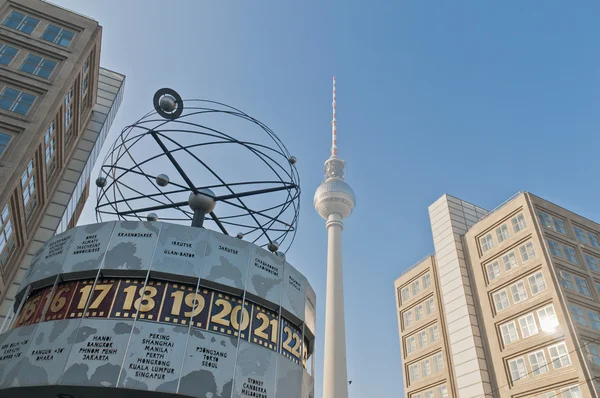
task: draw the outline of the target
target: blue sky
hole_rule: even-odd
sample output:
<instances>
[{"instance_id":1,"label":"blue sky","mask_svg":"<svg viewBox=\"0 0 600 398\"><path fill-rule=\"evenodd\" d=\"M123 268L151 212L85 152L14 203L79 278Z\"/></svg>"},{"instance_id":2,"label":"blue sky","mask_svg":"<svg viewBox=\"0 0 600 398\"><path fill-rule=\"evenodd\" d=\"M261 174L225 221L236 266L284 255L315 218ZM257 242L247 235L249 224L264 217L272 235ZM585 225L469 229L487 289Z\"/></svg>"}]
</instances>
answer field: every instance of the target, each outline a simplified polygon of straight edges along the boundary
<instances>
[{"instance_id":1,"label":"blue sky","mask_svg":"<svg viewBox=\"0 0 600 398\"><path fill-rule=\"evenodd\" d=\"M427 206L446 192L491 210L519 189L529 191L596 221L600 220L597 177L599 165L600 88L598 2L545 2L339 1L230 1L54 0L61 5L92 17L103 25L102 66L127 74L126 94L109 141L126 125L150 111L153 92L164 85L178 90L184 98L210 98L236 106L270 126L297 158L303 191L299 234L287 258L308 277L318 295L317 398L321 398L321 381L326 263L326 230L312 206L312 197L323 176L323 163L329 155L331 108L331 76L338 76L338 119L340 156L347 160L347 180L355 191L359 202L344 231L344 268L350 397L402 397L401 367L393 283L403 270L433 249ZM93 222L93 201L89 201L82 222Z\"/></svg>"}]
</instances>

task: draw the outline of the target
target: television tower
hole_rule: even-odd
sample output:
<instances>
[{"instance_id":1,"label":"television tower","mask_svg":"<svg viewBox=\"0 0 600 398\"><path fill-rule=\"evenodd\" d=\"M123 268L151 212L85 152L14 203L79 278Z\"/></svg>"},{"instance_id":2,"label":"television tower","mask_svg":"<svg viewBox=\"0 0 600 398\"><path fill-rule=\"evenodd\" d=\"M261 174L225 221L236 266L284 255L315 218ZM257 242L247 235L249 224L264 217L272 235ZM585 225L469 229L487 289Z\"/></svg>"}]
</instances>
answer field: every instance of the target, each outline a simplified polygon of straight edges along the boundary
<instances>
[{"instance_id":1,"label":"television tower","mask_svg":"<svg viewBox=\"0 0 600 398\"><path fill-rule=\"evenodd\" d=\"M342 261L342 240L343 220L350 215L355 205L356 200L353 190L344 180L345 161L338 157L337 138L336 103L336 78L333 76L333 95L332 142L331 155L325 163L325 180L316 190L314 198L314 206L319 215L326 220L326 226L328 234L326 309L324 361L323 398L348 398L348 388L346 350L344 304Z\"/></svg>"}]
</instances>

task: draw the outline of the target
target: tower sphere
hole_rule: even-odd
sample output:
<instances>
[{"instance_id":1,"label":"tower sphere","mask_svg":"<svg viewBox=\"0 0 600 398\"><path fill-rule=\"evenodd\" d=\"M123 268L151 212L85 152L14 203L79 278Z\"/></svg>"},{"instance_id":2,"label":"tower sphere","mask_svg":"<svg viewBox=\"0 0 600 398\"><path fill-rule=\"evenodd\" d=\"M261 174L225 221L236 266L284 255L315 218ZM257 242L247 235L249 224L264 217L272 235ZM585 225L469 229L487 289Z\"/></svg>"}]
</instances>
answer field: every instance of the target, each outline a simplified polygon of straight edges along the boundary
<instances>
[{"instance_id":1,"label":"tower sphere","mask_svg":"<svg viewBox=\"0 0 600 398\"><path fill-rule=\"evenodd\" d=\"M345 181L335 178L324 181L317 189L314 196L314 205L317 212L322 218L327 220L330 215L336 213L340 215L344 219L350 215L356 203L355 195L352 189Z\"/></svg>"}]
</instances>

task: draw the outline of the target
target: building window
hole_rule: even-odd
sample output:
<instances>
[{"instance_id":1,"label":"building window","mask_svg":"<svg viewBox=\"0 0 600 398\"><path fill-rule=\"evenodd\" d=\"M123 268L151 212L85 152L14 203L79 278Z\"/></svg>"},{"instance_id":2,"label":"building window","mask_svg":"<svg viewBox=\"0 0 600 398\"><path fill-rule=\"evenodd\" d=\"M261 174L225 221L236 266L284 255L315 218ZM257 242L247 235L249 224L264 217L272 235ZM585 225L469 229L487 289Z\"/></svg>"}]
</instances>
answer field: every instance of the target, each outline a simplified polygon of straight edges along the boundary
<instances>
[{"instance_id":1,"label":"building window","mask_svg":"<svg viewBox=\"0 0 600 398\"><path fill-rule=\"evenodd\" d=\"M21 181L23 201L25 210L25 215L27 219L35 207L37 203L36 202L35 179L34 172L34 163L33 158L29 163L25 171L22 176Z\"/></svg>"},{"instance_id":2,"label":"building window","mask_svg":"<svg viewBox=\"0 0 600 398\"><path fill-rule=\"evenodd\" d=\"M437 388L437 398L448 398L448 395L447 388L445 385Z\"/></svg>"},{"instance_id":3,"label":"building window","mask_svg":"<svg viewBox=\"0 0 600 398\"><path fill-rule=\"evenodd\" d=\"M544 352L543 350L540 350L529 354L528 357L532 371L531 373L535 376L548 372L548 368Z\"/></svg>"},{"instance_id":4,"label":"building window","mask_svg":"<svg viewBox=\"0 0 600 398\"><path fill-rule=\"evenodd\" d=\"M421 304L415 307L415 320L418 321L424 318L424 316L423 305Z\"/></svg>"},{"instance_id":5,"label":"building window","mask_svg":"<svg viewBox=\"0 0 600 398\"><path fill-rule=\"evenodd\" d=\"M562 398L583 398L581 391L579 386L575 386L564 389L561 390L562 394Z\"/></svg>"},{"instance_id":6,"label":"building window","mask_svg":"<svg viewBox=\"0 0 600 398\"><path fill-rule=\"evenodd\" d=\"M421 375L424 377L429 376L432 374L431 361L430 359L426 359L421 362Z\"/></svg>"},{"instance_id":7,"label":"building window","mask_svg":"<svg viewBox=\"0 0 600 398\"><path fill-rule=\"evenodd\" d=\"M416 346L415 337L413 336L411 336L406 339L406 351L407 355L415 351L416 350Z\"/></svg>"},{"instance_id":8,"label":"building window","mask_svg":"<svg viewBox=\"0 0 600 398\"><path fill-rule=\"evenodd\" d=\"M517 267L517 263L516 258L514 251L512 251L501 257L504 265L504 267L507 272Z\"/></svg>"},{"instance_id":9,"label":"building window","mask_svg":"<svg viewBox=\"0 0 600 398\"><path fill-rule=\"evenodd\" d=\"M564 221L558 218L554 217L553 218L554 226L556 231L564 235L566 235L566 230Z\"/></svg>"},{"instance_id":10,"label":"building window","mask_svg":"<svg viewBox=\"0 0 600 398\"><path fill-rule=\"evenodd\" d=\"M586 312L587 312L587 316L589 321L592 328L596 330L600 330L600 314L598 314L598 312L591 310L588 309Z\"/></svg>"},{"instance_id":11,"label":"building window","mask_svg":"<svg viewBox=\"0 0 600 398\"><path fill-rule=\"evenodd\" d=\"M508 296L506 292L506 290L501 290L493 295L493 298L496 309L499 312L509 307L509 301Z\"/></svg>"},{"instance_id":12,"label":"building window","mask_svg":"<svg viewBox=\"0 0 600 398\"><path fill-rule=\"evenodd\" d=\"M413 321L412 316L412 310L409 310L403 314L404 326L405 328L411 325Z\"/></svg>"},{"instance_id":13,"label":"building window","mask_svg":"<svg viewBox=\"0 0 600 398\"><path fill-rule=\"evenodd\" d=\"M506 224L504 224L502 225L496 229L496 234L498 242L499 243L500 243L509 238L509 233L508 228Z\"/></svg>"},{"instance_id":14,"label":"building window","mask_svg":"<svg viewBox=\"0 0 600 398\"><path fill-rule=\"evenodd\" d=\"M501 325L500 329L501 329L502 338L504 342L505 346L516 341L519 339L518 336L515 322L513 321L508 323Z\"/></svg>"},{"instance_id":15,"label":"building window","mask_svg":"<svg viewBox=\"0 0 600 398\"><path fill-rule=\"evenodd\" d=\"M531 259L535 258L535 251L532 242L528 242L525 244L520 246L519 249L521 256L523 264Z\"/></svg>"},{"instance_id":16,"label":"building window","mask_svg":"<svg viewBox=\"0 0 600 398\"><path fill-rule=\"evenodd\" d=\"M412 364L414 365L409 365L409 379L411 383L417 381L419 378L418 364Z\"/></svg>"},{"instance_id":17,"label":"building window","mask_svg":"<svg viewBox=\"0 0 600 398\"><path fill-rule=\"evenodd\" d=\"M19 69L27 73L47 79L49 78L57 64L57 62L32 54L28 54L26 58Z\"/></svg>"},{"instance_id":18,"label":"building window","mask_svg":"<svg viewBox=\"0 0 600 398\"><path fill-rule=\"evenodd\" d=\"M11 252L14 246L14 240L12 226L11 222L9 208L7 204L0 215L0 263L3 267L6 265Z\"/></svg>"},{"instance_id":19,"label":"building window","mask_svg":"<svg viewBox=\"0 0 600 398\"><path fill-rule=\"evenodd\" d=\"M424 275L422 279L423 281L423 289L427 289L431 284L431 275L428 273Z\"/></svg>"},{"instance_id":20,"label":"building window","mask_svg":"<svg viewBox=\"0 0 600 398\"><path fill-rule=\"evenodd\" d=\"M428 315L432 314L435 310L435 305L433 299L434 298L431 298L427 300L425 304L426 306L426 311L427 315Z\"/></svg>"},{"instance_id":21,"label":"building window","mask_svg":"<svg viewBox=\"0 0 600 398\"><path fill-rule=\"evenodd\" d=\"M9 87L5 87L3 91L0 95L0 108L23 115L27 115L27 114L30 109L36 98L35 96Z\"/></svg>"},{"instance_id":22,"label":"building window","mask_svg":"<svg viewBox=\"0 0 600 398\"><path fill-rule=\"evenodd\" d=\"M438 340L439 338L439 331L437 323L436 325L431 326L429 329L429 338L431 342L434 342Z\"/></svg>"},{"instance_id":23,"label":"building window","mask_svg":"<svg viewBox=\"0 0 600 398\"><path fill-rule=\"evenodd\" d=\"M573 304L569 304L569 310L574 321L575 322L581 325L586 326L587 326L586 318L585 318L583 310L580 306Z\"/></svg>"},{"instance_id":24,"label":"building window","mask_svg":"<svg viewBox=\"0 0 600 398\"><path fill-rule=\"evenodd\" d=\"M513 227L513 231L516 233L526 228L526 222L524 217L523 214L520 214L515 217L512 218L511 221Z\"/></svg>"},{"instance_id":25,"label":"building window","mask_svg":"<svg viewBox=\"0 0 600 398\"><path fill-rule=\"evenodd\" d=\"M549 351L554 370L571 365L570 357L564 342L549 347Z\"/></svg>"},{"instance_id":26,"label":"building window","mask_svg":"<svg viewBox=\"0 0 600 398\"><path fill-rule=\"evenodd\" d=\"M17 54L18 53L18 49L10 46L9 45L0 43L0 65L3 65L8 66L12 61Z\"/></svg>"},{"instance_id":27,"label":"building window","mask_svg":"<svg viewBox=\"0 0 600 398\"><path fill-rule=\"evenodd\" d=\"M65 97L64 104L64 126L67 144L70 142L74 135L74 129L72 125L73 113L73 87L68 92Z\"/></svg>"},{"instance_id":28,"label":"building window","mask_svg":"<svg viewBox=\"0 0 600 398\"><path fill-rule=\"evenodd\" d=\"M21 13L16 11L11 11L8 17L4 20L3 25L17 30L26 34L31 34L35 29L39 23L39 19L34 18Z\"/></svg>"},{"instance_id":29,"label":"building window","mask_svg":"<svg viewBox=\"0 0 600 398\"><path fill-rule=\"evenodd\" d=\"M577 265L578 263L578 261L574 250L572 247L565 245L563 245L563 248L567 261L573 264Z\"/></svg>"},{"instance_id":30,"label":"building window","mask_svg":"<svg viewBox=\"0 0 600 398\"><path fill-rule=\"evenodd\" d=\"M59 45L68 48L74 36L74 32L49 24L44 32L41 37L42 39Z\"/></svg>"},{"instance_id":31,"label":"building window","mask_svg":"<svg viewBox=\"0 0 600 398\"><path fill-rule=\"evenodd\" d=\"M434 372L437 373L442 369L444 368L443 358L441 353L439 353L433 356Z\"/></svg>"},{"instance_id":32,"label":"building window","mask_svg":"<svg viewBox=\"0 0 600 398\"><path fill-rule=\"evenodd\" d=\"M0 157L8 145L12 137L11 135L6 133L0 132Z\"/></svg>"},{"instance_id":33,"label":"building window","mask_svg":"<svg viewBox=\"0 0 600 398\"><path fill-rule=\"evenodd\" d=\"M562 259L563 257L560 247L558 243L550 239L547 239L547 241L551 254L557 257Z\"/></svg>"},{"instance_id":34,"label":"building window","mask_svg":"<svg viewBox=\"0 0 600 398\"><path fill-rule=\"evenodd\" d=\"M595 233L587 232L589 240L592 246L596 248L600 248L600 241L599 243L598 237Z\"/></svg>"},{"instance_id":35,"label":"building window","mask_svg":"<svg viewBox=\"0 0 600 398\"><path fill-rule=\"evenodd\" d=\"M554 330L558 325L558 320L556 314L554 310L553 305L549 305L537 311L541 329L545 332L550 332Z\"/></svg>"},{"instance_id":36,"label":"building window","mask_svg":"<svg viewBox=\"0 0 600 398\"><path fill-rule=\"evenodd\" d=\"M520 281L510 287L512 296L513 297L513 301L515 304L527 299L527 295L525 287L523 281Z\"/></svg>"},{"instance_id":37,"label":"building window","mask_svg":"<svg viewBox=\"0 0 600 398\"><path fill-rule=\"evenodd\" d=\"M589 355L591 358L594 364L600 366L600 356L599 347L597 344L593 343L588 343L587 348Z\"/></svg>"},{"instance_id":38,"label":"building window","mask_svg":"<svg viewBox=\"0 0 600 398\"><path fill-rule=\"evenodd\" d=\"M92 54L90 54L84 64L82 68L81 89L81 93L83 104L83 109L87 109L90 105L91 100L91 96L88 95L89 89L88 91L90 79L90 69Z\"/></svg>"},{"instance_id":39,"label":"building window","mask_svg":"<svg viewBox=\"0 0 600 398\"><path fill-rule=\"evenodd\" d=\"M408 287L406 287L401 290L401 302L405 302L409 299L410 295L410 292Z\"/></svg>"},{"instance_id":40,"label":"building window","mask_svg":"<svg viewBox=\"0 0 600 398\"><path fill-rule=\"evenodd\" d=\"M415 296L419 293L421 289L420 286L420 282L421 281L417 280L412 283L412 295Z\"/></svg>"},{"instance_id":41,"label":"building window","mask_svg":"<svg viewBox=\"0 0 600 398\"><path fill-rule=\"evenodd\" d=\"M544 227L552 229L552 224L550 216L546 213L542 211L538 210L537 212L540 222Z\"/></svg>"},{"instance_id":42,"label":"building window","mask_svg":"<svg viewBox=\"0 0 600 398\"><path fill-rule=\"evenodd\" d=\"M495 279L500 276L500 270L499 263L497 260L490 263L486 265L488 278L491 281Z\"/></svg>"},{"instance_id":43,"label":"building window","mask_svg":"<svg viewBox=\"0 0 600 398\"><path fill-rule=\"evenodd\" d=\"M600 272L600 269L599 269L595 258L586 253L584 253L585 260L588 267L591 271L596 272Z\"/></svg>"},{"instance_id":44,"label":"building window","mask_svg":"<svg viewBox=\"0 0 600 398\"><path fill-rule=\"evenodd\" d=\"M538 333L538 328L533 314L528 314L518 319L519 323L522 337L525 338L532 336Z\"/></svg>"},{"instance_id":45,"label":"building window","mask_svg":"<svg viewBox=\"0 0 600 398\"><path fill-rule=\"evenodd\" d=\"M523 357L520 357L509 361L509 365L511 377L512 381L515 382L521 379L527 378L527 371L525 363Z\"/></svg>"},{"instance_id":46,"label":"building window","mask_svg":"<svg viewBox=\"0 0 600 398\"><path fill-rule=\"evenodd\" d=\"M423 393L423 398L434 398L434 391L432 390L430 390Z\"/></svg>"},{"instance_id":47,"label":"building window","mask_svg":"<svg viewBox=\"0 0 600 398\"><path fill-rule=\"evenodd\" d=\"M576 226L573 227L577 240L581 242L581 243L588 244L588 242L586 234L583 230Z\"/></svg>"},{"instance_id":48,"label":"building window","mask_svg":"<svg viewBox=\"0 0 600 398\"><path fill-rule=\"evenodd\" d=\"M547 392L540 395L539 398L557 398L557 396L556 392L552 391L548 392Z\"/></svg>"},{"instance_id":49,"label":"building window","mask_svg":"<svg viewBox=\"0 0 600 398\"><path fill-rule=\"evenodd\" d=\"M591 296L591 294L586 281L585 279L579 276L576 275L574 276L577 288L577 289L579 293L589 297Z\"/></svg>"},{"instance_id":50,"label":"building window","mask_svg":"<svg viewBox=\"0 0 600 398\"><path fill-rule=\"evenodd\" d=\"M530 288L532 295L535 295L541 292L546 289L546 286L544 278L542 272L537 272L537 273L528 277L528 280Z\"/></svg>"},{"instance_id":51,"label":"building window","mask_svg":"<svg viewBox=\"0 0 600 398\"><path fill-rule=\"evenodd\" d=\"M46 131L44 136L45 154L45 161L47 172L47 178L50 179L55 168L56 162L56 139L54 125L54 120L50 125Z\"/></svg>"},{"instance_id":52,"label":"building window","mask_svg":"<svg viewBox=\"0 0 600 398\"><path fill-rule=\"evenodd\" d=\"M485 252L489 250L494 247L493 239L491 234L488 234L483 237L482 237L480 241L483 252Z\"/></svg>"},{"instance_id":53,"label":"building window","mask_svg":"<svg viewBox=\"0 0 600 398\"><path fill-rule=\"evenodd\" d=\"M421 348L426 347L428 342L427 341L427 331L423 331L418 334L418 347Z\"/></svg>"},{"instance_id":54,"label":"building window","mask_svg":"<svg viewBox=\"0 0 600 398\"><path fill-rule=\"evenodd\" d=\"M573 283L572 283L570 274L568 272L561 270L558 271L561 286L564 288L574 291L575 289Z\"/></svg>"}]
</instances>

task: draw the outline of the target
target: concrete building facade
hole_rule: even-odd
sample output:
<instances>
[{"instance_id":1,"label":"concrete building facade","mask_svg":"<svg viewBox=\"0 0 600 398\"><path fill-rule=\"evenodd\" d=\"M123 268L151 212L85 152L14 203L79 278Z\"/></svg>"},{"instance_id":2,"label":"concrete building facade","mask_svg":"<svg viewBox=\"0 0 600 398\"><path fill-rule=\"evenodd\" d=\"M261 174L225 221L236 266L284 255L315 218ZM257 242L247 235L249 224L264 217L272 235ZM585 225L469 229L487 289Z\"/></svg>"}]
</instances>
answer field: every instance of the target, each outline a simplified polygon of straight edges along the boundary
<instances>
[{"instance_id":1,"label":"concrete building facade","mask_svg":"<svg viewBox=\"0 0 600 398\"><path fill-rule=\"evenodd\" d=\"M519 193L491 212L448 195L441 196L429 209L435 248L435 254L406 271L395 283L406 396L413 398L463 397L468 398L500 397L523 398L597 398L600 388L600 225L529 193ZM412 364L421 358L419 349L412 351L412 329L407 329L407 313L415 307L411 299L413 291L425 296L439 297L438 316L442 337L434 344L448 355L448 367L434 375L422 368L415 376L416 368ZM430 283L425 292L423 281L415 287L418 276L429 274L437 276L436 283ZM420 334L429 323L424 320L415 326ZM442 383L448 387L439 393L434 387Z\"/></svg>"},{"instance_id":2,"label":"concrete building facade","mask_svg":"<svg viewBox=\"0 0 600 398\"><path fill-rule=\"evenodd\" d=\"M3 185L0 194L0 326L10 313L13 299L35 253L55 233L75 225L88 195L90 173L122 98L125 76L99 67L102 27L94 20L41 0L0 0L0 181Z\"/></svg>"}]
</instances>

